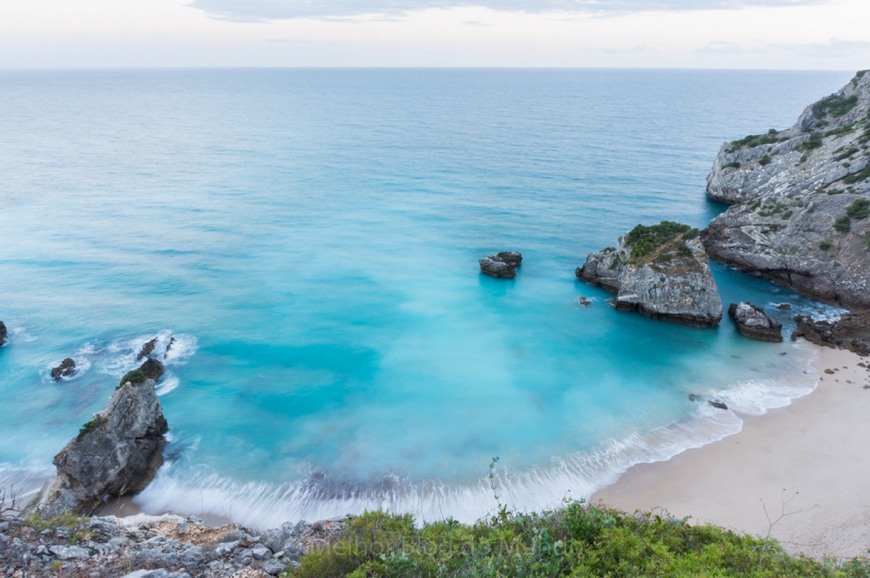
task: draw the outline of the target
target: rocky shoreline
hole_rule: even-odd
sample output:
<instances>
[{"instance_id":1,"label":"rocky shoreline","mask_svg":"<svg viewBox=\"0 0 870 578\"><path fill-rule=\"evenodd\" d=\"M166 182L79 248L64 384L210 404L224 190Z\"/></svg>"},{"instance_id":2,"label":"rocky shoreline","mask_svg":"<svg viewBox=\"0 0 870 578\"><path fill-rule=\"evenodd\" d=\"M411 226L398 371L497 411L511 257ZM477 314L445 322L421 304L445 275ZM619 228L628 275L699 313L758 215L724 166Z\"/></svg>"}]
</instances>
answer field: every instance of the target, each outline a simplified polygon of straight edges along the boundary
<instances>
[{"instance_id":1,"label":"rocky shoreline","mask_svg":"<svg viewBox=\"0 0 870 578\"><path fill-rule=\"evenodd\" d=\"M343 535L344 520L289 524L259 532L233 524L214 528L195 517L183 518L177 515L117 517L79 517L68 514L45 519L35 516L22 517L16 514L7 514L0 521L0 575L9 578L31 578L57 576L148 578L263 578L277 575L296 564L308 550L329 545Z\"/></svg>"}]
</instances>

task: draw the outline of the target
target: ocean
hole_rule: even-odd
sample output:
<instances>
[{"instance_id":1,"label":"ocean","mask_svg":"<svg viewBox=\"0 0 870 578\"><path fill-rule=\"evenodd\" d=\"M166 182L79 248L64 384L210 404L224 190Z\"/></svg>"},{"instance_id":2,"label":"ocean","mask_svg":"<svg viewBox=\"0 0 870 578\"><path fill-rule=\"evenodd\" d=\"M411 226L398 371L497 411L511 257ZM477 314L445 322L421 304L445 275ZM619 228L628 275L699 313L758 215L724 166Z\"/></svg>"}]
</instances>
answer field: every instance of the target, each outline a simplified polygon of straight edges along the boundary
<instances>
[{"instance_id":1,"label":"ocean","mask_svg":"<svg viewBox=\"0 0 870 578\"><path fill-rule=\"evenodd\" d=\"M848 82L852 72L430 69L206 69L196 70L0 71L0 317L10 329L9 343L0 350L0 487L24 501L53 473L52 457L105 402L146 341L156 337L169 371L157 388L170 428L166 464L136 502L147 513L218 514L260 529L286 521L324 519L376 508L413 513L419 521L449 517L470 522L493 513L499 505L537 511L587 497L636 463L660 460L739 431L744 416L761 414L815 388L812 349L799 343L767 344L744 340L726 317L714 331L682 327L612 310L607 293L578 281L573 274L589 252L611 244L632 226L668 219L703 227L725 207L705 200L705 180L721 142L792 125L805 106ZM746 299L772 310L789 328L796 311L835 316L836 310L716 264L713 269L724 303ZM477 259L500 250L520 250L526 258L515 281L480 276ZM54 383L49 370L70 355L80 368L74 378ZM690 393L727 402L728 412L689 398Z\"/></svg>"}]
</instances>

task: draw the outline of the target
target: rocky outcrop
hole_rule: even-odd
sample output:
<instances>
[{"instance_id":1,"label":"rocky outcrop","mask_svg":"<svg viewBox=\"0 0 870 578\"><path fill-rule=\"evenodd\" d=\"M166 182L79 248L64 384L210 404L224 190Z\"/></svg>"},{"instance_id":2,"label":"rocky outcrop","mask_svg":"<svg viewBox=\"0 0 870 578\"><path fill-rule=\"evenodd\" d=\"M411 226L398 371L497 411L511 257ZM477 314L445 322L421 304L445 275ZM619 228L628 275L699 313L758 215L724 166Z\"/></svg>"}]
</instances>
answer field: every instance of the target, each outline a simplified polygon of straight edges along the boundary
<instances>
[{"instance_id":1,"label":"rocky outcrop","mask_svg":"<svg viewBox=\"0 0 870 578\"><path fill-rule=\"evenodd\" d=\"M0 520L0 577L108 576L126 578L264 578L281 574L286 568L294 566L307 551L328 546L344 535L345 519L310 523L285 524L279 528L261 532L235 525L211 527L196 517L183 518L175 515L150 516L138 515L119 519L113 516L73 519L42 520L12 516Z\"/></svg>"},{"instance_id":2,"label":"rocky outcrop","mask_svg":"<svg viewBox=\"0 0 870 578\"><path fill-rule=\"evenodd\" d=\"M733 205L713 221L702 236L709 255L743 270L777 281L811 297L852 307L870 307L870 132L870 73L860 72L840 91L809 106L791 128L743 138L723 145L708 177L707 192L710 198Z\"/></svg>"},{"instance_id":3,"label":"rocky outcrop","mask_svg":"<svg viewBox=\"0 0 870 578\"><path fill-rule=\"evenodd\" d=\"M795 316L796 328L790 337L794 342L799 336L819 345L848 349L863 356L870 355L870 310L845 314L837 321L815 320L809 315L799 315Z\"/></svg>"},{"instance_id":4,"label":"rocky outcrop","mask_svg":"<svg viewBox=\"0 0 870 578\"><path fill-rule=\"evenodd\" d=\"M639 225L619 239L618 246L589 254L584 265L575 271L578 278L617 294L613 305L620 310L636 310L650 317L701 327L717 326L722 316L722 303L709 267L707 256L699 239L697 230L678 223L664 221L658 225L647 227Z\"/></svg>"},{"instance_id":5,"label":"rocky outcrop","mask_svg":"<svg viewBox=\"0 0 870 578\"><path fill-rule=\"evenodd\" d=\"M145 343L140 350L137 356L137 362L151 355L155 348L159 338L155 337Z\"/></svg>"},{"instance_id":6,"label":"rocky outcrop","mask_svg":"<svg viewBox=\"0 0 870 578\"><path fill-rule=\"evenodd\" d=\"M53 458L58 474L45 485L27 509L48 516L70 511L80 514L89 514L95 511L106 496L121 496L138 492L150 482L163 460L162 453L168 428L161 406L155 393L153 380L146 380L140 385L127 381L116 389L106 407L83 426L78 434Z\"/></svg>"},{"instance_id":7,"label":"rocky outcrop","mask_svg":"<svg viewBox=\"0 0 870 578\"><path fill-rule=\"evenodd\" d=\"M778 321L768 316L764 310L748 302L731 303L728 309L729 316L735 323L740 333L745 337L761 341L778 342L783 342L781 331L783 325Z\"/></svg>"},{"instance_id":8,"label":"rocky outcrop","mask_svg":"<svg viewBox=\"0 0 870 578\"><path fill-rule=\"evenodd\" d=\"M0 321L0 346L3 346L6 342L8 334L8 330L4 322Z\"/></svg>"},{"instance_id":9,"label":"rocky outcrop","mask_svg":"<svg viewBox=\"0 0 870 578\"><path fill-rule=\"evenodd\" d=\"M76 369L75 361L71 358L67 357L57 366L51 370L50 375L53 381L60 381L65 378L69 378L75 375Z\"/></svg>"},{"instance_id":10,"label":"rocky outcrop","mask_svg":"<svg viewBox=\"0 0 870 578\"><path fill-rule=\"evenodd\" d=\"M164 364L159 360L152 358L147 358L138 369L144 374L146 378L154 381L155 382L159 381L163 375L165 368Z\"/></svg>"},{"instance_id":11,"label":"rocky outcrop","mask_svg":"<svg viewBox=\"0 0 870 578\"><path fill-rule=\"evenodd\" d=\"M522 259L521 253L512 251L499 252L495 255L491 255L479 260L480 269L482 273L494 277L511 279L516 277L516 269L521 265Z\"/></svg>"}]
</instances>

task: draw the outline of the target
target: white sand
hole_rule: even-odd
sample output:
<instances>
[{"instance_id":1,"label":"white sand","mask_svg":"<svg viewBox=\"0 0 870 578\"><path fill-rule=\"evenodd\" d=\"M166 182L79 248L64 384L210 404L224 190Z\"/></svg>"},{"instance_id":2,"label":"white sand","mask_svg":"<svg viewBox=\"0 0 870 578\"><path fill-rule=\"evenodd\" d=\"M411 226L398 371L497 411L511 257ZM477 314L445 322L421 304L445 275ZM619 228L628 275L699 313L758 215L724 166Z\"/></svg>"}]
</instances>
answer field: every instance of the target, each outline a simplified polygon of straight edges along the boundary
<instances>
[{"instance_id":1,"label":"white sand","mask_svg":"<svg viewBox=\"0 0 870 578\"><path fill-rule=\"evenodd\" d=\"M868 553L870 542L870 370L857 364L870 365L870 358L862 358L849 352L822 348L818 371L823 376L817 390L785 407L759 417L746 417L742 431L717 443L683 453L668 461L634 466L613 485L595 494L592 499L627 511L663 509L677 517L690 516L693 522L708 522L750 534L775 537L791 552L802 552L815 557L830 555L844 558ZM833 375L824 373L825 369L837 369Z\"/></svg>"}]
</instances>

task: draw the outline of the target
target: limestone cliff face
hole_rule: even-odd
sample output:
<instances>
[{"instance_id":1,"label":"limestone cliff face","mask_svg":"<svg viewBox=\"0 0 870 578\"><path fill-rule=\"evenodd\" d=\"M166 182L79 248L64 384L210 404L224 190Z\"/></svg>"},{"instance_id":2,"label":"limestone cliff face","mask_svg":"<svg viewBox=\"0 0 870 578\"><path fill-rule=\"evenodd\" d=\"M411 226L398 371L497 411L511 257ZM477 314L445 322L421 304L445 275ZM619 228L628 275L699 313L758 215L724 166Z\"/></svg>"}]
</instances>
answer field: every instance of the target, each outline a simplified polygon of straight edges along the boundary
<instances>
[{"instance_id":1,"label":"limestone cliff face","mask_svg":"<svg viewBox=\"0 0 870 578\"><path fill-rule=\"evenodd\" d=\"M709 255L740 269L778 281L812 297L849 306L870 307L870 154L870 71L861 71L838 92L809 106L791 128L748 137L722 145L708 179L707 191L710 198L733 205L713 221L702 237Z\"/></svg>"},{"instance_id":2,"label":"limestone cliff face","mask_svg":"<svg viewBox=\"0 0 870 578\"><path fill-rule=\"evenodd\" d=\"M47 517L69 511L81 514L92 514L106 496L118 496L138 492L150 482L163 460L162 451L165 444L164 435L168 428L160 403L154 390L154 380L147 379L138 385L128 381L116 390L105 408L83 427L78 436L72 439L53 459L57 469L57 476L46 484L28 508Z\"/></svg>"},{"instance_id":3,"label":"limestone cliff face","mask_svg":"<svg viewBox=\"0 0 870 578\"><path fill-rule=\"evenodd\" d=\"M652 227L639 226L619 239L618 246L589 254L584 265L576 270L577 278L617 293L614 305L618 310L636 310L647 316L700 327L714 327L720 322L722 315L722 303L710 270L706 253L697 235L697 230L675 223L664 222Z\"/></svg>"}]
</instances>

